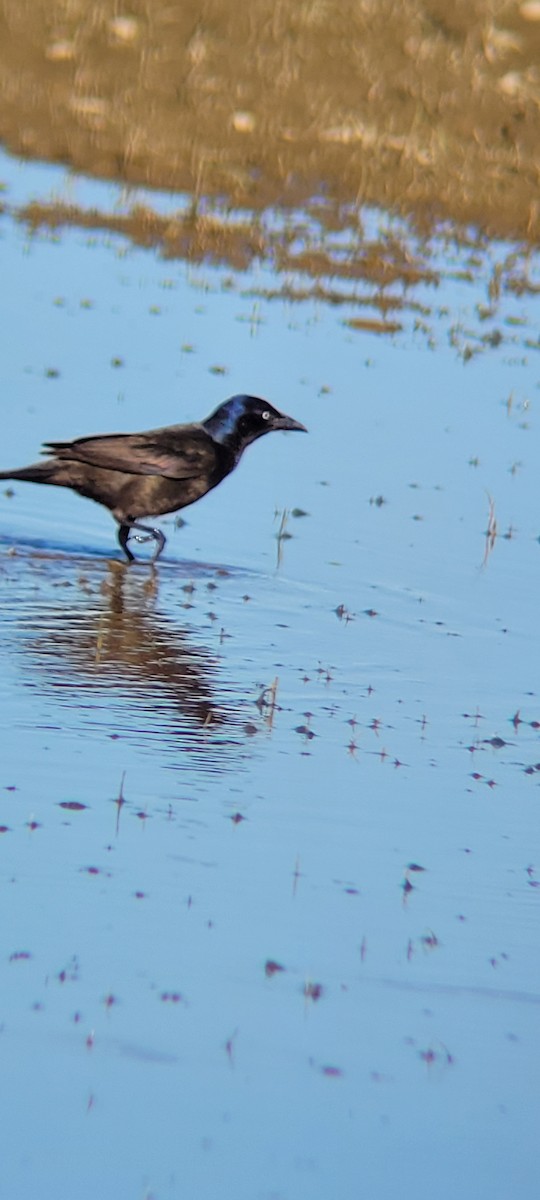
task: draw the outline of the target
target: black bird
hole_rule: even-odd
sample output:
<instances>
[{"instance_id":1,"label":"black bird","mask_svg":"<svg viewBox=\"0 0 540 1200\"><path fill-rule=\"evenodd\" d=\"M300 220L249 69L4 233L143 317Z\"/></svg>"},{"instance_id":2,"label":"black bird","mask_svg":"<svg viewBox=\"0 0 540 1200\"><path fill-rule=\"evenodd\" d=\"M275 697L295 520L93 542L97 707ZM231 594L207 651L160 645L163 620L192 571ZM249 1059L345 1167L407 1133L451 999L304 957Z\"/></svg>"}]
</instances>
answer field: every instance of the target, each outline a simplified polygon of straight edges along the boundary
<instances>
[{"instance_id":1,"label":"black bird","mask_svg":"<svg viewBox=\"0 0 540 1200\"><path fill-rule=\"evenodd\" d=\"M167 541L161 531L141 523L139 518L174 512L200 499L234 469L247 446L261 436L274 430L306 430L302 424L281 413L265 400L247 395L236 395L225 402L201 423L181 424L130 434L110 434L80 438L70 442L45 442L44 454L54 454L45 460L17 470L0 472L0 479L20 480L66 487L107 507L119 525L118 540L128 560L133 561L135 557L127 545L131 530L144 534L138 541L153 539L157 543L153 561L159 557Z\"/></svg>"}]
</instances>

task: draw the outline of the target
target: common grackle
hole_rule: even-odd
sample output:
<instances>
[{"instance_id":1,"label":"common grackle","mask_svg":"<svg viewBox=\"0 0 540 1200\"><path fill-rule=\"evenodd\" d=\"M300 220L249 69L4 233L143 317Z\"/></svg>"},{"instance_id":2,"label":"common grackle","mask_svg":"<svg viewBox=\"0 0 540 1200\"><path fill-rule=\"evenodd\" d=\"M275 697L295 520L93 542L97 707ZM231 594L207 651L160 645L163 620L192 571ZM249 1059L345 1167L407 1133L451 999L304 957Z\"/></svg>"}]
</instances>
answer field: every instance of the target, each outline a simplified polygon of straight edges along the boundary
<instances>
[{"instance_id":1,"label":"common grackle","mask_svg":"<svg viewBox=\"0 0 540 1200\"><path fill-rule=\"evenodd\" d=\"M153 561L162 553L166 539L161 531L141 523L139 518L177 511L201 498L235 468L245 448L259 437L273 430L291 430L306 431L302 424L281 413L265 400L247 395L236 395L225 402L203 422L164 427L135 434L110 434L80 438L70 442L46 442L43 453L54 456L24 468L0 472L0 479L20 480L66 487L107 507L119 525L118 540L128 560L133 561L135 557L127 545L131 530L135 530L138 541L152 539L157 543Z\"/></svg>"}]
</instances>

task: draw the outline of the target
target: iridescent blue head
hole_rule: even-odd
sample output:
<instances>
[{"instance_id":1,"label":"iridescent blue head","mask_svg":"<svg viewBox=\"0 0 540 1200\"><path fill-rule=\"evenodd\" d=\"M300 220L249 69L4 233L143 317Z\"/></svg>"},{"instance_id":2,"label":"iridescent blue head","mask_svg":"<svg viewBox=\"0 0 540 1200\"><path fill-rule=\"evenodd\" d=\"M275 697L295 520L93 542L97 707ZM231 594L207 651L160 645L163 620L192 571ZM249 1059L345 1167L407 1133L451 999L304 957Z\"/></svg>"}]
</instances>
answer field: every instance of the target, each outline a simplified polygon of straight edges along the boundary
<instances>
[{"instance_id":1,"label":"iridescent blue head","mask_svg":"<svg viewBox=\"0 0 540 1200\"><path fill-rule=\"evenodd\" d=\"M304 425L280 412L264 399L247 395L236 395L226 401L206 420L201 424L213 439L233 451L237 459L251 442L269 432L277 430L288 431L307 431Z\"/></svg>"}]
</instances>

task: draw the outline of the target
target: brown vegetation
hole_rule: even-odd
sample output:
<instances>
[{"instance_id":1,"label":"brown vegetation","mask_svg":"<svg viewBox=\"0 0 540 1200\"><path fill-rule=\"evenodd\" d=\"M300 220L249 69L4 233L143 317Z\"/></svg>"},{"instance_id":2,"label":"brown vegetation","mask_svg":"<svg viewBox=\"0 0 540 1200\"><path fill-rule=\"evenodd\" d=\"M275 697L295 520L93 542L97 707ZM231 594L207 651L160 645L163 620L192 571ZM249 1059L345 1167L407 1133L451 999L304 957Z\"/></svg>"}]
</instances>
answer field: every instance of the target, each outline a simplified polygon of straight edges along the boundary
<instances>
[{"instance_id":1,"label":"brown vegetation","mask_svg":"<svg viewBox=\"0 0 540 1200\"><path fill-rule=\"evenodd\" d=\"M328 222L339 227L344 210L370 203L411 215L425 228L440 216L461 224L474 223L492 235L536 239L540 234L538 146L540 5L476 0L346 0L338 5L327 0L255 0L243 7L226 0L183 0L182 4L166 4L159 0L131 0L125 15L114 0L0 0L0 138L16 152L68 164L96 176L185 191L251 210L308 205L313 198L323 199Z\"/></svg>"}]
</instances>

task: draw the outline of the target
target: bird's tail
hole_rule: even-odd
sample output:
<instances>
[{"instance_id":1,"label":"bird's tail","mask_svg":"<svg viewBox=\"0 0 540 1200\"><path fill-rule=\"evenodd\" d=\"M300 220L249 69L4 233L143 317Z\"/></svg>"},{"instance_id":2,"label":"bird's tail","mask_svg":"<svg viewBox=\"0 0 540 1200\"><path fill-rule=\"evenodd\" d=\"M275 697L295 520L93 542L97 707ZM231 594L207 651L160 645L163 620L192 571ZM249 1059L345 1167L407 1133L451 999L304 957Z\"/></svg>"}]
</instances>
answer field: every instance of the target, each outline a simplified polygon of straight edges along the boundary
<instances>
[{"instance_id":1,"label":"bird's tail","mask_svg":"<svg viewBox=\"0 0 540 1200\"><path fill-rule=\"evenodd\" d=\"M0 480L20 480L34 482L44 484L58 484L59 480L58 463L53 459L35 463L23 468L4 471L0 471Z\"/></svg>"}]
</instances>

